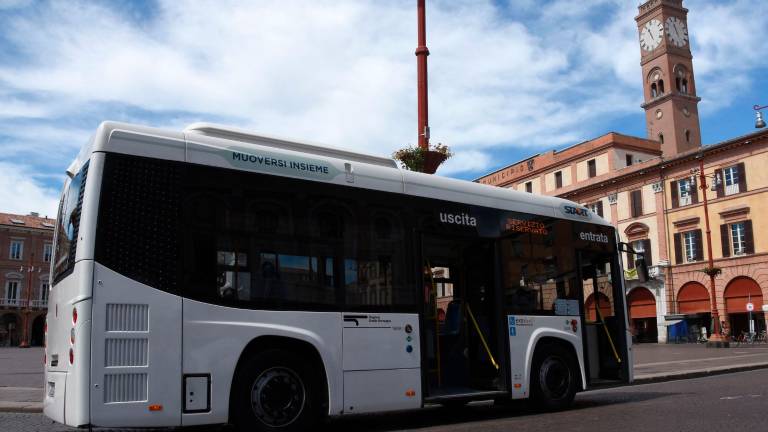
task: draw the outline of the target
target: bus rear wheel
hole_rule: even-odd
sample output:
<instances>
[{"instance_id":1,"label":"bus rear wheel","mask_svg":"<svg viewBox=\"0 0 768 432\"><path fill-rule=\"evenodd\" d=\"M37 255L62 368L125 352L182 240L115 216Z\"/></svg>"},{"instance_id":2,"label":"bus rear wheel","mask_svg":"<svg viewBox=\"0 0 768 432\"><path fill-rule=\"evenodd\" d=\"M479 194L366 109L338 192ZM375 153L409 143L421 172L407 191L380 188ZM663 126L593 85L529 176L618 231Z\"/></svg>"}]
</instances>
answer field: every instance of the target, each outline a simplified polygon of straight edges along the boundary
<instances>
[{"instance_id":1,"label":"bus rear wheel","mask_svg":"<svg viewBox=\"0 0 768 432\"><path fill-rule=\"evenodd\" d=\"M246 369L236 378L234 423L240 431L256 431L289 432L306 430L316 419L316 405L313 395L313 385L306 368L289 353L279 350L269 350L250 357L245 364Z\"/></svg>"},{"instance_id":2,"label":"bus rear wheel","mask_svg":"<svg viewBox=\"0 0 768 432\"><path fill-rule=\"evenodd\" d=\"M533 358L531 385L531 395L535 403L541 408L548 410L560 410L570 406L575 396L579 380L576 360L569 350L559 345L549 344L537 349Z\"/></svg>"}]
</instances>

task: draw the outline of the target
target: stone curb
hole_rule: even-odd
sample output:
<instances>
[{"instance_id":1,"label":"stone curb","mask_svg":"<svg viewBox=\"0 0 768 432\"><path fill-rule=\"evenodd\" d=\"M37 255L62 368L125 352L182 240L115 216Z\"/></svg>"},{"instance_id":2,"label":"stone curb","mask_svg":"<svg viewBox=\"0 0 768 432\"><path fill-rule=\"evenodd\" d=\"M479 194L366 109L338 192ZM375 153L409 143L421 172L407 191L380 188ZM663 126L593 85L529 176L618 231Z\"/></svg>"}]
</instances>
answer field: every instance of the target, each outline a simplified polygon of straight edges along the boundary
<instances>
[{"instance_id":1,"label":"stone curb","mask_svg":"<svg viewBox=\"0 0 768 432\"><path fill-rule=\"evenodd\" d=\"M635 377L632 385L637 385L677 380L682 379L689 379L731 373L768 368L768 362L759 362L732 366L722 366L673 372L640 375Z\"/></svg>"},{"instance_id":2,"label":"stone curb","mask_svg":"<svg viewBox=\"0 0 768 432\"><path fill-rule=\"evenodd\" d=\"M26 402L4 401L0 401L0 412L11 413L41 413L43 409L43 405L42 402Z\"/></svg>"}]
</instances>

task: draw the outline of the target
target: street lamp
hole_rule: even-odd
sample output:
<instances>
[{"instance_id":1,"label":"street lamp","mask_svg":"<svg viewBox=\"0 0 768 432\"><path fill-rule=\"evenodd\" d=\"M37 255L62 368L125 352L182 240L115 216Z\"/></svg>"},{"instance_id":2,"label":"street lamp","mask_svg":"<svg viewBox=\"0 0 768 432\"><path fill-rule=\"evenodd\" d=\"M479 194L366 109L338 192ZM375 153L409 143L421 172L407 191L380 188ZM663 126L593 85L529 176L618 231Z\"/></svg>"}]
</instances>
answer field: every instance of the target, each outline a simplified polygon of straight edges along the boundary
<instances>
[{"instance_id":1,"label":"street lamp","mask_svg":"<svg viewBox=\"0 0 768 432\"><path fill-rule=\"evenodd\" d=\"M768 108L768 105L764 106L754 105L753 108L756 112L756 117L755 128L760 129L765 127L766 123L763 118L762 114L760 110Z\"/></svg>"},{"instance_id":2,"label":"street lamp","mask_svg":"<svg viewBox=\"0 0 768 432\"><path fill-rule=\"evenodd\" d=\"M726 338L722 335L717 302L715 283L716 272L714 266L712 248L710 224L708 210L708 201L706 191L708 177L712 180L710 190L715 191L722 184L722 180L719 174L708 176L704 174L704 156L702 151L697 157L699 160L699 168L695 168L690 171L691 175L691 183L686 187L690 188L690 184L694 183L697 175L699 176L699 187L702 191L703 199L703 205L705 216L707 248L708 256L708 267L705 272L709 275L710 279L711 305L711 312L713 323L713 331L707 344L708 347L728 347L729 344Z\"/></svg>"}]
</instances>

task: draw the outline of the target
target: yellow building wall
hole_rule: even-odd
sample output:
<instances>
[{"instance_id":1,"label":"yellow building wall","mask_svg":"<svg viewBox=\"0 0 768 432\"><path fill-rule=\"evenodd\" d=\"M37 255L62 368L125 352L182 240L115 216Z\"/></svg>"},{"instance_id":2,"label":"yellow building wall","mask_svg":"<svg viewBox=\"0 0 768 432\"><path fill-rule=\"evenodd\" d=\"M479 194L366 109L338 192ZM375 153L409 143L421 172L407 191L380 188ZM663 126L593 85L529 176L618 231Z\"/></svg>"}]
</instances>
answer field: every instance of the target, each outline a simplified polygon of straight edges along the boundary
<instances>
[{"instance_id":1,"label":"yellow building wall","mask_svg":"<svg viewBox=\"0 0 768 432\"><path fill-rule=\"evenodd\" d=\"M629 192L624 191L617 194L617 214L618 220L626 219L630 217Z\"/></svg>"},{"instance_id":2,"label":"yellow building wall","mask_svg":"<svg viewBox=\"0 0 768 432\"><path fill-rule=\"evenodd\" d=\"M564 187L568 186L572 183L571 178L571 166L564 166L564 167L546 174L544 175L545 181L545 192L552 192L556 190L555 185L555 173L559 171L562 172L562 186Z\"/></svg>"},{"instance_id":3,"label":"yellow building wall","mask_svg":"<svg viewBox=\"0 0 768 432\"><path fill-rule=\"evenodd\" d=\"M715 259L723 258L720 227L723 224L748 219L753 221L753 236L756 253L768 251L768 225L764 221L764 215L768 215L768 191L758 191L768 186L768 153L762 153L744 158L723 161L714 166L704 168L709 182L716 168L723 168L741 162L745 164L747 191L717 199L716 191L706 188L710 222L713 255ZM699 188L699 204L681 207L671 211L668 218L669 222L671 260L674 260L674 244L672 238L673 233L697 229L701 229L704 243L703 247L705 258L707 260L706 228L703 198ZM745 206L750 208L746 216L727 219L721 216L720 212ZM674 222L687 219L694 217L699 217L699 224L692 226L688 226L681 230L674 227ZM666 198L671 209L671 180L667 180L666 189Z\"/></svg>"},{"instance_id":4,"label":"yellow building wall","mask_svg":"<svg viewBox=\"0 0 768 432\"><path fill-rule=\"evenodd\" d=\"M643 214L650 214L655 213L656 209L656 200L655 193L653 190L653 186L649 184L642 187L642 198Z\"/></svg>"},{"instance_id":5,"label":"yellow building wall","mask_svg":"<svg viewBox=\"0 0 768 432\"><path fill-rule=\"evenodd\" d=\"M588 165L588 161L594 159L596 167L596 176L600 176L609 172L609 157L607 153L602 153L592 158L579 162L575 165L577 182L581 182L589 179Z\"/></svg>"}]
</instances>

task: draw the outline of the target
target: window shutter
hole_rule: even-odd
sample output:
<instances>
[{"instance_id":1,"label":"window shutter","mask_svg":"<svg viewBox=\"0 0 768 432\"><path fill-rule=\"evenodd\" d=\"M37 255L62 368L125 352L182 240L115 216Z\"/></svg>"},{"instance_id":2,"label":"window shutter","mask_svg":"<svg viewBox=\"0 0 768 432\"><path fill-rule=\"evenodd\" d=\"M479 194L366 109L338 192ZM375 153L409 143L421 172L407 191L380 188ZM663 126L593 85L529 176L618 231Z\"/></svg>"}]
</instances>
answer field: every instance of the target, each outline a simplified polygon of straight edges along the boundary
<instances>
[{"instance_id":1,"label":"window shutter","mask_svg":"<svg viewBox=\"0 0 768 432\"><path fill-rule=\"evenodd\" d=\"M679 207L678 188L678 182L673 180L670 184L671 197L672 203L672 208L676 208Z\"/></svg>"},{"instance_id":2,"label":"window shutter","mask_svg":"<svg viewBox=\"0 0 768 432\"><path fill-rule=\"evenodd\" d=\"M694 180L691 184L690 186L691 190L691 204L695 204L699 202L698 192L698 188L697 179L694 178Z\"/></svg>"},{"instance_id":3,"label":"window shutter","mask_svg":"<svg viewBox=\"0 0 768 432\"><path fill-rule=\"evenodd\" d=\"M597 202L597 212L600 217L602 217L604 216L603 209L603 204L602 200L601 200Z\"/></svg>"},{"instance_id":4,"label":"window shutter","mask_svg":"<svg viewBox=\"0 0 768 432\"><path fill-rule=\"evenodd\" d=\"M642 242L643 247L645 254L646 265L651 266L653 261L652 260L652 256L650 240L645 238Z\"/></svg>"},{"instance_id":5,"label":"window shutter","mask_svg":"<svg viewBox=\"0 0 768 432\"><path fill-rule=\"evenodd\" d=\"M749 220L744 221L745 233L745 248L747 254L755 254L752 222L753 221Z\"/></svg>"},{"instance_id":6,"label":"window shutter","mask_svg":"<svg viewBox=\"0 0 768 432\"><path fill-rule=\"evenodd\" d=\"M722 224L720 227L721 241L722 249L722 253L723 257L730 257L730 247L729 228L728 224Z\"/></svg>"},{"instance_id":7,"label":"window shutter","mask_svg":"<svg viewBox=\"0 0 768 432\"><path fill-rule=\"evenodd\" d=\"M739 183L739 192L746 192L747 190L746 176L744 163L740 163L738 164L737 165L738 169Z\"/></svg>"},{"instance_id":8,"label":"window shutter","mask_svg":"<svg viewBox=\"0 0 768 432\"><path fill-rule=\"evenodd\" d=\"M720 184L716 186L716 194L717 198L723 197L725 194L725 180L722 169L718 169L716 170L715 171L715 178L720 178L721 180Z\"/></svg>"},{"instance_id":9,"label":"window shutter","mask_svg":"<svg viewBox=\"0 0 768 432\"><path fill-rule=\"evenodd\" d=\"M594 159L588 161L588 175L590 178L596 176L596 162Z\"/></svg>"},{"instance_id":10,"label":"window shutter","mask_svg":"<svg viewBox=\"0 0 768 432\"><path fill-rule=\"evenodd\" d=\"M676 264L681 264L682 262L682 237L681 233L676 233L675 232L674 237L675 260Z\"/></svg>"},{"instance_id":11,"label":"window shutter","mask_svg":"<svg viewBox=\"0 0 768 432\"><path fill-rule=\"evenodd\" d=\"M631 192L631 211L632 217L637 217L641 216L643 212L642 209L642 198L640 190L636 190Z\"/></svg>"},{"instance_id":12,"label":"window shutter","mask_svg":"<svg viewBox=\"0 0 768 432\"><path fill-rule=\"evenodd\" d=\"M703 261L703 247L702 236L702 232L700 229L695 231L694 240L695 238L695 261Z\"/></svg>"},{"instance_id":13,"label":"window shutter","mask_svg":"<svg viewBox=\"0 0 768 432\"><path fill-rule=\"evenodd\" d=\"M627 259L626 264L626 269L630 270L635 268L635 260L636 256L634 254L628 253L626 255Z\"/></svg>"}]
</instances>

